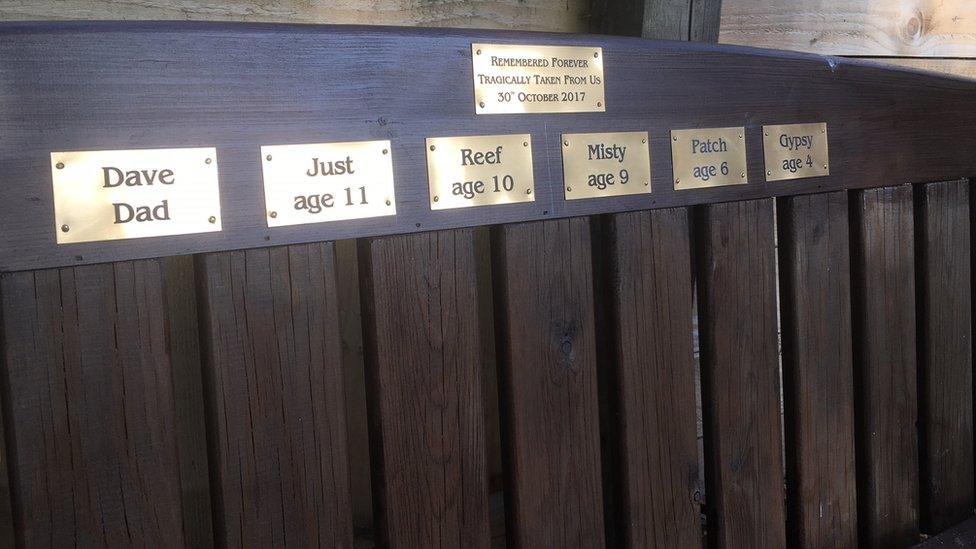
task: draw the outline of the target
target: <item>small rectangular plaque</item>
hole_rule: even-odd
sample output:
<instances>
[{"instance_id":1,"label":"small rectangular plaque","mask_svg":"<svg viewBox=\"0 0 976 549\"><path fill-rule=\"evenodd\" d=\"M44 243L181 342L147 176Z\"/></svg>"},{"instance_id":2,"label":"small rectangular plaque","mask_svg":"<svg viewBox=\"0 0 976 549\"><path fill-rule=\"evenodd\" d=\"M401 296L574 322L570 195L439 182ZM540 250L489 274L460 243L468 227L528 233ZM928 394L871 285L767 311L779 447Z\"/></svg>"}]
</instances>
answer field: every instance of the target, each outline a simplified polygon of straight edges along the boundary
<instances>
[{"instance_id":1,"label":"small rectangular plaque","mask_svg":"<svg viewBox=\"0 0 976 549\"><path fill-rule=\"evenodd\" d=\"M531 139L529 134L426 138L430 209L436 210L534 201L534 184Z\"/></svg>"},{"instance_id":2,"label":"small rectangular plaque","mask_svg":"<svg viewBox=\"0 0 976 549\"><path fill-rule=\"evenodd\" d=\"M747 183L747 166L744 128L740 127L680 130L671 130L671 142L674 189L678 190L721 186Z\"/></svg>"},{"instance_id":3,"label":"small rectangular plaque","mask_svg":"<svg viewBox=\"0 0 976 549\"><path fill-rule=\"evenodd\" d=\"M51 152L51 159L57 243L62 244L220 231L221 225L217 160L215 148L184 148L135 150Z\"/></svg>"},{"instance_id":4,"label":"small rectangular plaque","mask_svg":"<svg viewBox=\"0 0 976 549\"><path fill-rule=\"evenodd\" d=\"M826 123L813 123L809 124L773 125L763 126L763 140L766 181L788 180L829 175L829 163L827 129Z\"/></svg>"},{"instance_id":5,"label":"small rectangular plaque","mask_svg":"<svg viewBox=\"0 0 976 549\"><path fill-rule=\"evenodd\" d=\"M312 144L261 146L263 169L267 225L271 227L395 215L394 180L390 140Z\"/></svg>"},{"instance_id":6,"label":"small rectangular plaque","mask_svg":"<svg viewBox=\"0 0 976 549\"><path fill-rule=\"evenodd\" d=\"M474 83L476 114L582 112L605 112L603 50L599 47L514 45L475 43L472 47L472 64Z\"/></svg>"},{"instance_id":7,"label":"small rectangular plaque","mask_svg":"<svg viewBox=\"0 0 976 549\"><path fill-rule=\"evenodd\" d=\"M562 145L565 199L571 200L598 197L651 193L650 181L651 173L647 132L625 132L618 133L562 134Z\"/></svg>"}]
</instances>

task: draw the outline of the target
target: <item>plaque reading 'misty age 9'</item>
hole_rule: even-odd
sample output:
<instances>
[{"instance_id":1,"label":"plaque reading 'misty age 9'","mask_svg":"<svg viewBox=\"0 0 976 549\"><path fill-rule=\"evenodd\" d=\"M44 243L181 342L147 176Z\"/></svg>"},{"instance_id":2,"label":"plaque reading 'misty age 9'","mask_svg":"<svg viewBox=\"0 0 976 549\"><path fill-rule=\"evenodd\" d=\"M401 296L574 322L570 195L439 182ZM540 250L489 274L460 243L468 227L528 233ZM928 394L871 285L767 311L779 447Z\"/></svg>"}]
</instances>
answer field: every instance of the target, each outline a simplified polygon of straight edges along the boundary
<instances>
[{"instance_id":1,"label":"plaque reading 'misty age 9'","mask_svg":"<svg viewBox=\"0 0 976 549\"><path fill-rule=\"evenodd\" d=\"M390 140L356 142L266 146L261 147L262 154L267 223L269 227L395 215L394 181Z\"/></svg>"},{"instance_id":2,"label":"plaque reading 'misty age 9'","mask_svg":"<svg viewBox=\"0 0 976 549\"><path fill-rule=\"evenodd\" d=\"M512 45L475 43L472 47L472 63L475 97L476 114L586 112L605 112L603 57L602 47Z\"/></svg>"},{"instance_id":3,"label":"plaque reading 'misty age 9'","mask_svg":"<svg viewBox=\"0 0 976 549\"><path fill-rule=\"evenodd\" d=\"M57 243L62 244L220 231L221 226L217 161L215 148L53 152L51 158Z\"/></svg>"},{"instance_id":4,"label":"plaque reading 'misty age 9'","mask_svg":"<svg viewBox=\"0 0 976 549\"><path fill-rule=\"evenodd\" d=\"M672 130L671 136L673 175L674 190L701 188L747 183L746 146L742 127Z\"/></svg>"},{"instance_id":5,"label":"plaque reading 'misty age 9'","mask_svg":"<svg viewBox=\"0 0 976 549\"><path fill-rule=\"evenodd\" d=\"M615 196L650 193L650 162L647 131L618 133L562 134L562 145L565 197L568 200L609 196Z\"/></svg>"},{"instance_id":6,"label":"plaque reading 'misty age 9'","mask_svg":"<svg viewBox=\"0 0 976 549\"><path fill-rule=\"evenodd\" d=\"M766 181L788 180L829 175L829 164L827 130L826 122L807 124L773 125L763 126L763 139Z\"/></svg>"},{"instance_id":7,"label":"plaque reading 'misty age 9'","mask_svg":"<svg viewBox=\"0 0 976 549\"><path fill-rule=\"evenodd\" d=\"M534 201L534 185L531 140L530 134L430 138L426 139L428 176L431 210L437 210Z\"/></svg>"}]
</instances>

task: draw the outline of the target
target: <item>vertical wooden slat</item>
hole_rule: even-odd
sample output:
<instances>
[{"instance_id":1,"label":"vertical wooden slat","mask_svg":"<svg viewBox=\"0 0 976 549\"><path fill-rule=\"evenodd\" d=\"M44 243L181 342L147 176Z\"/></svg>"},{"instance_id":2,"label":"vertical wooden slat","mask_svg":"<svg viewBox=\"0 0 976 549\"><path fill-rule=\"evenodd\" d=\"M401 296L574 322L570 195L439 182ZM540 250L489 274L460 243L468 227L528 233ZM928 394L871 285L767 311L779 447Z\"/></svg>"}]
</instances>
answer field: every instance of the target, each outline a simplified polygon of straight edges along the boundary
<instances>
[{"instance_id":1,"label":"vertical wooden slat","mask_svg":"<svg viewBox=\"0 0 976 549\"><path fill-rule=\"evenodd\" d=\"M852 282L855 367L855 403L859 539L861 543L874 547L907 546L918 541L918 479L916 345L912 190L909 185L859 191L852 194Z\"/></svg>"},{"instance_id":2,"label":"vertical wooden slat","mask_svg":"<svg viewBox=\"0 0 976 549\"><path fill-rule=\"evenodd\" d=\"M171 368L168 354L161 268L159 261L150 260L7 274L2 279L4 350L4 391L17 541L25 546L144 546L183 545L180 474Z\"/></svg>"},{"instance_id":3,"label":"vertical wooden slat","mask_svg":"<svg viewBox=\"0 0 976 549\"><path fill-rule=\"evenodd\" d=\"M696 382L693 343L693 296L688 214L686 208L610 215L606 217L603 239L606 254L595 265L606 274L605 291L607 315L604 332L608 339L606 356L600 356L601 375L608 377L609 425L604 437L613 458L603 466L615 489L611 533L613 538L631 547L696 547L702 544L698 451L696 421Z\"/></svg>"},{"instance_id":4,"label":"vertical wooden slat","mask_svg":"<svg viewBox=\"0 0 976 549\"><path fill-rule=\"evenodd\" d=\"M709 521L709 536L721 547L783 547L785 543L785 514L781 431L773 211L772 200L756 200L701 207L697 225L699 250L697 254L700 314L702 396L704 420L707 506Z\"/></svg>"},{"instance_id":5,"label":"vertical wooden slat","mask_svg":"<svg viewBox=\"0 0 976 549\"><path fill-rule=\"evenodd\" d=\"M493 231L493 279L495 290L498 351L501 363L503 430L507 475L506 525L510 544L523 547L601 547L604 543L594 321L589 224L586 218L579 218L500 226Z\"/></svg>"},{"instance_id":6,"label":"vertical wooden slat","mask_svg":"<svg viewBox=\"0 0 976 549\"><path fill-rule=\"evenodd\" d=\"M972 515L974 503L973 396L970 237L970 210L968 181L953 181L919 186L916 191L915 222L917 241L916 277L918 302L920 479L921 491L921 528L934 535Z\"/></svg>"},{"instance_id":7,"label":"vertical wooden slat","mask_svg":"<svg viewBox=\"0 0 976 549\"><path fill-rule=\"evenodd\" d=\"M789 541L796 547L853 547L857 545L854 433L853 361L851 331L849 231L847 192L837 192L784 198L778 204L782 330Z\"/></svg>"},{"instance_id":8,"label":"vertical wooden slat","mask_svg":"<svg viewBox=\"0 0 976 549\"><path fill-rule=\"evenodd\" d=\"M205 392L208 408L211 472L215 503L215 537L219 545L236 546L288 545L309 546L351 546L352 533L342 376L333 243L322 243L199 255L197 274L202 303Z\"/></svg>"},{"instance_id":9,"label":"vertical wooden slat","mask_svg":"<svg viewBox=\"0 0 976 549\"><path fill-rule=\"evenodd\" d=\"M379 545L401 547L488 547L489 539L487 473L480 337L478 331L475 254L473 230L467 229L373 239L361 243L360 253L365 262L363 292L367 321L366 351L377 524Z\"/></svg>"}]
</instances>

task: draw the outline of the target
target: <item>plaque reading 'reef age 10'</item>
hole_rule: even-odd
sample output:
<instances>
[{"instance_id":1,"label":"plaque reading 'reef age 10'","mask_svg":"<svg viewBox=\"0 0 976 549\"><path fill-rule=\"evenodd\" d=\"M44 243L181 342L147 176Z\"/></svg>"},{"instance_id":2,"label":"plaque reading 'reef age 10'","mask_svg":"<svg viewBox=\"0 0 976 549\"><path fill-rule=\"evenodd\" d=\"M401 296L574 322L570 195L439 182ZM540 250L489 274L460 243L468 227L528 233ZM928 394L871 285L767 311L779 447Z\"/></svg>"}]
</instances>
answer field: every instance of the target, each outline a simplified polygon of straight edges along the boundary
<instances>
[{"instance_id":1,"label":"plaque reading 'reef age 10'","mask_svg":"<svg viewBox=\"0 0 976 549\"><path fill-rule=\"evenodd\" d=\"M721 186L747 183L747 167L744 128L739 127L717 128L682 130L672 130L671 139L674 189L679 190Z\"/></svg>"},{"instance_id":2,"label":"plaque reading 'reef age 10'","mask_svg":"<svg viewBox=\"0 0 976 549\"><path fill-rule=\"evenodd\" d=\"M531 140L530 134L426 138L429 193L431 210L436 210L534 201L534 185Z\"/></svg>"},{"instance_id":3,"label":"plaque reading 'reef age 10'","mask_svg":"<svg viewBox=\"0 0 976 549\"><path fill-rule=\"evenodd\" d=\"M471 45L476 114L528 113L605 112L603 56L601 47L511 45L475 43Z\"/></svg>"},{"instance_id":4,"label":"plaque reading 'reef age 10'","mask_svg":"<svg viewBox=\"0 0 976 549\"><path fill-rule=\"evenodd\" d=\"M827 130L826 123L813 123L809 124L773 125L763 126L763 140L766 181L788 180L829 175L829 164Z\"/></svg>"},{"instance_id":5,"label":"plaque reading 'reef age 10'","mask_svg":"<svg viewBox=\"0 0 976 549\"><path fill-rule=\"evenodd\" d=\"M52 152L51 157L57 243L62 244L221 231L217 160L215 148L170 149Z\"/></svg>"},{"instance_id":6,"label":"plaque reading 'reef age 10'","mask_svg":"<svg viewBox=\"0 0 976 549\"><path fill-rule=\"evenodd\" d=\"M650 193L650 161L647 132L562 134L562 147L565 195L566 200Z\"/></svg>"},{"instance_id":7,"label":"plaque reading 'reef age 10'","mask_svg":"<svg viewBox=\"0 0 976 549\"><path fill-rule=\"evenodd\" d=\"M390 140L356 142L261 146L263 169L267 225L271 227L395 215L394 180Z\"/></svg>"}]
</instances>

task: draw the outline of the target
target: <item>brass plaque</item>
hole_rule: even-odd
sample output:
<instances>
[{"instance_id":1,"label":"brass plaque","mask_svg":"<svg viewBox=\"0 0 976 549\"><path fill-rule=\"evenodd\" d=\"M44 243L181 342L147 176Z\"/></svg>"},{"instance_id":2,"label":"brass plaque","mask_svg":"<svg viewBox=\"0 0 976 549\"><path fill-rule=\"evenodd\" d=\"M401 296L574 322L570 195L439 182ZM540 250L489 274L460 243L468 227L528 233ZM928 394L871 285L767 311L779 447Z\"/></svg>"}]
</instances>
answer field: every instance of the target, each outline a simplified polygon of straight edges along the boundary
<instances>
[{"instance_id":1,"label":"brass plaque","mask_svg":"<svg viewBox=\"0 0 976 549\"><path fill-rule=\"evenodd\" d=\"M599 197L650 193L651 168L647 132L562 134L562 146L565 199L570 200Z\"/></svg>"},{"instance_id":2,"label":"brass plaque","mask_svg":"<svg viewBox=\"0 0 976 549\"><path fill-rule=\"evenodd\" d=\"M390 140L356 142L261 146L267 225L271 227L395 215L394 180Z\"/></svg>"},{"instance_id":3,"label":"brass plaque","mask_svg":"<svg viewBox=\"0 0 976 549\"><path fill-rule=\"evenodd\" d=\"M427 162L431 209L436 210L534 201L534 184L531 141L530 134L426 138Z\"/></svg>"},{"instance_id":4,"label":"brass plaque","mask_svg":"<svg viewBox=\"0 0 976 549\"><path fill-rule=\"evenodd\" d=\"M57 243L62 244L220 231L221 223L216 148L184 148L135 150L52 152L51 157Z\"/></svg>"},{"instance_id":5,"label":"brass plaque","mask_svg":"<svg viewBox=\"0 0 976 549\"><path fill-rule=\"evenodd\" d=\"M766 181L775 181L824 176L829 175L829 163L827 129L826 123L812 123L810 124L773 125L763 126L763 140Z\"/></svg>"},{"instance_id":6,"label":"brass plaque","mask_svg":"<svg viewBox=\"0 0 976 549\"><path fill-rule=\"evenodd\" d=\"M712 187L747 183L747 169L745 137L744 128L740 127L717 128L682 130L671 130L671 145L673 169L673 181L675 190Z\"/></svg>"},{"instance_id":7,"label":"brass plaque","mask_svg":"<svg viewBox=\"0 0 976 549\"><path fill-rule=\"evenodd\" d=\"M528 113L605 112L603 50L599 47L514 45L474 43L472 47L472 64L474 83L476 114Z\"/></svg>"}]
</instances>

